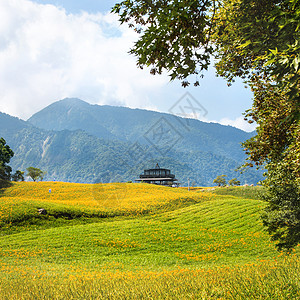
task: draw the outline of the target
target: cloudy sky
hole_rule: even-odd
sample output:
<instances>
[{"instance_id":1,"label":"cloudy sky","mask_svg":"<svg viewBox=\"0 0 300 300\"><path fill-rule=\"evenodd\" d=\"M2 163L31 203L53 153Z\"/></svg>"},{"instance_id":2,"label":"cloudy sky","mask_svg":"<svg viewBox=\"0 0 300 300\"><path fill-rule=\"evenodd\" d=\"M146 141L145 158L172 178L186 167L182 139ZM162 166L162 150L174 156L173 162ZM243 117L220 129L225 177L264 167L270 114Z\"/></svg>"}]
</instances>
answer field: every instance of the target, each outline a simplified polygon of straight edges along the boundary
<instances>
[{"instance_id":1,"label":"cloudy sky","mask_svg":"<svg viewBox=\"0 0 300 300\"><path fill-rule=\"evenodd\" d=\"M255 128L243 121L242 113L251 106L251 92L239 81L229 88L223 79L215 77L213 67L208 71L198 87L182 88L180 82L176 81L170 83L167 74L160 76L153 76L149 74L149 70L141 70L136 67L135 58L127 53L137 37L135 33L126 26L120 26L116 16L109 13L110 9L116 1L112 0L0 0L0 111L19 117L26 120L33 114L48 105L58 100L68 97L76 97L93 104L106 104L148 109L165 112L169 111L187 91L205 110L206 114L196 116L205 121L212 121L231 125L249 131Z\"/></svg>"}]
</instances>

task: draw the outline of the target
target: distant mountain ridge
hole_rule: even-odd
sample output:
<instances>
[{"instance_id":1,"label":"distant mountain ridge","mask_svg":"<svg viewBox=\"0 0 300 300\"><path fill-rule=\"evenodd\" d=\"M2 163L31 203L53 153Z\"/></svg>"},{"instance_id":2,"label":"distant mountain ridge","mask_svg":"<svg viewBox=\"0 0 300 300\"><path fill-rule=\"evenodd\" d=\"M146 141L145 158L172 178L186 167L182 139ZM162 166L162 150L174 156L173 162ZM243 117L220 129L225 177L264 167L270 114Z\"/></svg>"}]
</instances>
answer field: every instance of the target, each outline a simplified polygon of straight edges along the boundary
<instances>
[{"instance_id":1,"label":"distant mountain ridge","mask_svg":"<svg viewBox=\"0 0 300 300\"><path fill-rule=\"evenodd\" d=\"M149 144L149 140L145 139L145 135L162 119L166 130L170 129L175 132L173 138L177 139L176 130L179 134L180 140L176 145L176 149L182 151L206 151L223 155L229 158L234 158L238 160L244 159L246 157L238 144L254 135L252 133L248 133L234 127L221 125L216 123L208 123L193 119L185 119L169 114L139 109L133 109L122 107L91 105L79 99L69 98L54 103L35 114L27 121L34 126L48 130L73 130L80 129L100 138L133 142L138 142L142 144Z\"/></svg>"},{"instance_id":2,"label":"distant mountain ridge","mask_svg":"<svg viewBox=\"0 0 300 300\"><path fill-rule=\"evenodd\" d=\"M32 117L28 119L28 122L37 127L48 130L54 130L58 131L63 130L76 130L80 129L84 130L93 135L103 138L109 138L112 133L105 129L97 119L91 114L89 112L91 105L79 99L69 98L67 99L58 101L48 106L32 116Z\"/></svg>"},{"instance_id":3,"label":"distant mountain ridge","mask_svg":"<svg viewBox=\"0 0 300 300\"><path fill-rule=\"evenodd\" d=\"M193 120L181 119L168 114L144 110L121 107L91 105L79 99L65 99L54 103L35 114L27 122L0 112L0 136L5 138L16 154L11 162L12 168L24 170L29 166L35 166L47 171L46 180L54 180L91 183L98 182L128 181L136 179L143 169L154 166L158 162L163 167L170 168L183 185L187 185L188 178L195 184L204 186L213 185L212 181L217 175L224 174L228 175L228 179L235 177L239 178L242 183L256 183L262 179L261 173L251 170L242 175L233 170L242 164L245 156L240 146L241 142L251 137L254 133L247 133L233 127Z\"/></svg>"}]
</instances>

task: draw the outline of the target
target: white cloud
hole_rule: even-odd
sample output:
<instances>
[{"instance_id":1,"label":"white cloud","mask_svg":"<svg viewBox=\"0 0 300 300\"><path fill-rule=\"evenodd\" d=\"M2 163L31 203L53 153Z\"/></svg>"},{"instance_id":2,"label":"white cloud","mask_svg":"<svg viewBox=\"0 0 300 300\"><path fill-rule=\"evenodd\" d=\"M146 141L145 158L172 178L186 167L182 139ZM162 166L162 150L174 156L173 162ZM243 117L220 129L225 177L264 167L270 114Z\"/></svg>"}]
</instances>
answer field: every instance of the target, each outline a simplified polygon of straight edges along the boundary
<instances>
[{"instance_id":1,"label":"white cloud","mask_svg":"<svg viewBox=\"0 0 300 300\"><path fill-rule=\"evenodd\" d=\"M0 111L26 118L54 101L67 97L77 97L97 104L117 104L132 107L154 107L150 100L145 97L151 90L162 87L169 81L166 76L152 77L147 70L142 71L136 68L135 58L130 56L127 52L135 38L135 34L125 26L120 26L115 16L111 15L81 13L80 15L67 14L64 10L51 5L40 5L27 0L0 0Z\"/></svg>"},{"instance_id":2,"label":"white cloud","mask_svg":"<svg viewBox=\"0 0 300 300\"><path fill-rule=\"evenodd\" d=\"M229 125L238 128L247 132L250 132L255 130L257 125L254 123L250 124L246 121L245 121L243 116L241 116L233 120L226 118L224 118L217 122L223 125Z\"/></svg>"}]
</instances>

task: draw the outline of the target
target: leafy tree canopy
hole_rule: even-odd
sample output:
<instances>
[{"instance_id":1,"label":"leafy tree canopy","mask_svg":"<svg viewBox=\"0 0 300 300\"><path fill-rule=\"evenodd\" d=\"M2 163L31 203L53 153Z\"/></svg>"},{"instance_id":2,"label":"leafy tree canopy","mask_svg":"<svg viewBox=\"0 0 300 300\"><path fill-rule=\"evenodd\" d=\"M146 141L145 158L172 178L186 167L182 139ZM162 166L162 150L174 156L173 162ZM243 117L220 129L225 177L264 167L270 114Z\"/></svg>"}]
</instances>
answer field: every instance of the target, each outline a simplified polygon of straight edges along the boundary
<instances>
[{"instance_id":1,"label":"leafy tree canopy","mask_svg":"<svg viewBox=\"0 0 300 300\"><path fill-rule=\"evenodd\" d=\"M238 180L236 179L238 178L234 178L230 180L229 179L228 184L231 186L239 186L240 185L240 181Z\"/></svg>"},{"instance_id":2,"label":"leafy tree canopy","mask_svg":"<svg viewBox=\"0 0 300 300\"><path fill-rule=\"evenodd\" d=\"M184 86L189 84L186 80L188 76L193 74L200 75L203 69L207 69L212 53L218 59L217 66L219 74L226 77L231 82L235 76L246 78L257 71L276 76L279 81L285 79L291 89L291 92L298 93L297 88L293 89L299 82L300 45L299 40L299 33L300 15L299 0L218 0L173 0L169 1L155 0L127 0L115 5L113 12L119 14L121 23L127 23L141 36L129 52L137 56L137 63L139 67L152 66L151 74L159 74L165 69L170 73L171 79L177 78L183 81ZM195 86L199 84L196 78Z\"/></svg>"},{"instance_id":3,"label":"leafy tree canopy","mask_svg":"<svg viewBox=\"0 0 300 300\"><path fill-rule=\"evenodd\" d=\"M225 180L226 175L220 175L216 177L217 178L213 180L213 183L217 184L220 188L220 186L225 186L226 184L226 178Z\"/></svg>"},{"instance_id":4,"label":"leafy tree canopy","mask_svg":"<svg viewBox=\"0 0 300 300\"><path fill-rule=\"evenodd\" d=\"M0 138L0 181L9 181L11 176L11 172L12 170L10 166L7 164L11 161L10 160L14 155L14 153L6 143L6 141L2 138Z\"/></svg>"},{"instance_id":5,"label":"leafy tree canopy","mask_svg":"<svg viewBox=\"0 0 300 300\"><path fill-rule=\"evenodd\" d=\"M264 214L263 215L263 222L271 236L272 240L277 241L277 246L280 250L285 249L289 251L299 243L300 237L300 189L299 184L296 183L294 175L289 170L289 166L283 162L278 164L269 170L270 176L268 176L267 181L268 188L267 193L264 197L267 202L268 200L268 205Z\"/></svg>"},{"instance_id":6,"label":"leafy tree canopy","mask_svg":"<svg viewBox=\"0 0 300 300\"><path fill-rule=\"evenodd\" d=\"M130 53L135 54L138 59L137 63L139 67L152 66L151 73L155 75L156 73L161 74L164 69L170 72L171 80L178 78L184 80L191 74L198 74L204 69L208 68L210 60L210 56L213 52L213 49L209 42L209 38L212 19L209 10L215 5L214 1L168 1L154 0L150 1L144 0L126 0L116 5L112 11L119 14L121 23L127 22L134 30L140 34L140 38L135 44Z\"/></svg>"},{"instance_id":7,"label":"leafy tree canopy","mask_svg":"<svg viewBox=\"0 0 300 300\"><path fill-rule=\"evenodd\" d=\"M27 176L31 177L33 181L37 181L38 179L43 180L45 173L46 172L44 172L38 168L32 167L28 167L27 170Z\"/></svg>"},{"instance_id":8,"label":"leafy tree canopy","mask_svg":"<svg viewBox=\"0 0 300 300\"><path fill-rule=\"evenodd\" d=\"M25 180L24 176L24 172L19 170L17 170L11 177L13 181L23 181Z\"/></svg>"}]
</instances>

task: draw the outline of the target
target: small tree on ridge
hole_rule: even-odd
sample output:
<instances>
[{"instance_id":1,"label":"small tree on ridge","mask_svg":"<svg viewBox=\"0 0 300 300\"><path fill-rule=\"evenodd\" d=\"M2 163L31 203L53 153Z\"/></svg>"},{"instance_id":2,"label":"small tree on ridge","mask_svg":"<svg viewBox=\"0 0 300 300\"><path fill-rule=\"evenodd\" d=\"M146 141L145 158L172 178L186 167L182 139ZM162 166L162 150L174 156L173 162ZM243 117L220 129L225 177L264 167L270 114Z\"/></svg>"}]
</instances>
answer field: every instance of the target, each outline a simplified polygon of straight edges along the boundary
<instances>
[{"instance_id":1,"label":"small tree on ridge","mask_svg":"<svg viewBox=\"0 0 300 300\"><path fill-rule=\"evenodd\" d=\"M240 186L240 181L236 179L238 178L234 178L230 180L229 179L228 184L231 186Z\"/></svg>"},{"instance_id":2,"label":"small tree on ridge","mask_svg":"<svg viewBox=\"0 0 300 300\"><path fill-rule=\"evenodd\" d=\"M46 172L44 172L38 168L30 167L28 167L27 170L27 176L31 177L34 182L38 180L39 178L42 181L44 177L45 173Z\"/></svg>"},{"instance_id":3,"label":"small tree on ridge","mask_svg":"<svg viewBox=\"0 0 300 300\"><path fill-rule=\"evenodd\" d=\"M226 185L226 181L225 177L227 177L227 175L220 175L216 177L217 178L213 180L213 184L214 183L218 185L218 187L224 186Z\"/></svg>"}]
</instances>

